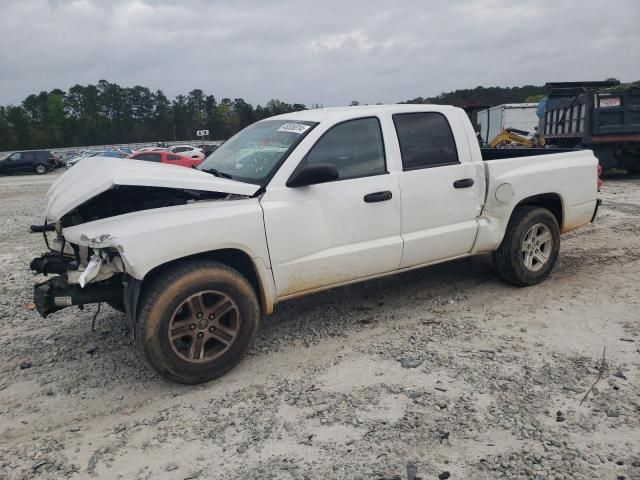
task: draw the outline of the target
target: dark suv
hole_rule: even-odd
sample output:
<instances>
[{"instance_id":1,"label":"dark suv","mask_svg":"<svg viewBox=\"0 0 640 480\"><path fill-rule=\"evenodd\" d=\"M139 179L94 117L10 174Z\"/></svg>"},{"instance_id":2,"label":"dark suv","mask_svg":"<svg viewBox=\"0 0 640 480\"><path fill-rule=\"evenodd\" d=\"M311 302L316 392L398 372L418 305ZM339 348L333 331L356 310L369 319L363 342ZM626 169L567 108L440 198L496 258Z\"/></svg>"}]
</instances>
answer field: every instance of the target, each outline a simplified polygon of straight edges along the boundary
<instances>
[{"instance_id":1,"label":"dark suv","mask_svg":"<svg viewBox=\"0 0 640 480\"><path fill-rule=\"evenodd\" d=\"M214 151L218 148L218 145L212 144L204 144L197 147L201 149L202 149L203 152L205 156L205 158L209 156Z\"/></svg>"},{"instance_id":2,"label":"dark suv","mask_svg":"<svg viewBox=\"0 0 640 480\"><path fill-rule=\"evenodd\" d=\"M23 151L12 153L0 161L0 173L4 174L18 172L34 172L38 174L43 174L53 169L56 165L54 155L49 151Z\"/></svg>"}]
</instances>

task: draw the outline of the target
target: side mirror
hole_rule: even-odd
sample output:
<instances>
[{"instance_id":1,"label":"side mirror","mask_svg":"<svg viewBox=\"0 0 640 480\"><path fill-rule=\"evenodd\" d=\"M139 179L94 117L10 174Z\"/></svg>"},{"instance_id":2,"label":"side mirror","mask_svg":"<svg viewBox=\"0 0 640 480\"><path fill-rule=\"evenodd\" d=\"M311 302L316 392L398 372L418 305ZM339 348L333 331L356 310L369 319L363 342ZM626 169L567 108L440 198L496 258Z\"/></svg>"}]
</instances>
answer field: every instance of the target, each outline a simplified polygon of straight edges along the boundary
<instances>
[{"instance_id":1,"label":"side mirror","mask_svg":"<svg viewBox=\"0 0 640 480\"><path fill-rule=\"evenodd\" d=\"M339 178L339 173L335 165L327 163L320 163L305 166L293 174L286 183L287 187L299 187L328 182L336 180Z\"/></svg>"}]
</instances>

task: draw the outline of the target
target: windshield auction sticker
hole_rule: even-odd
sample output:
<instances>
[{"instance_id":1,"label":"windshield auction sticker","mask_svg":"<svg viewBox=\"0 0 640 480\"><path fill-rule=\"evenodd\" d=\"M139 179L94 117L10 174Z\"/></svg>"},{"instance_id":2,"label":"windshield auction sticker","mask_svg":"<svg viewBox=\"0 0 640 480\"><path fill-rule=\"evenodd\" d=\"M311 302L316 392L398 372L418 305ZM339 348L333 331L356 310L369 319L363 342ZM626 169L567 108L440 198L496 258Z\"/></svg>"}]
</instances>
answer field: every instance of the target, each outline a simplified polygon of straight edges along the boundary
<instances>
[{"instance_id":1,"label":"windshield auction sticker","mask_svg":"<svg viewBox=\"0 0 640 480\"><path fill-rule=\"evenodd\" d=\"M310 126L302 124L296 123L286 123L277 129L277 131L290 132L290 133L301 134L303 133L310 128Z\"/></svg>"}]
</instances>

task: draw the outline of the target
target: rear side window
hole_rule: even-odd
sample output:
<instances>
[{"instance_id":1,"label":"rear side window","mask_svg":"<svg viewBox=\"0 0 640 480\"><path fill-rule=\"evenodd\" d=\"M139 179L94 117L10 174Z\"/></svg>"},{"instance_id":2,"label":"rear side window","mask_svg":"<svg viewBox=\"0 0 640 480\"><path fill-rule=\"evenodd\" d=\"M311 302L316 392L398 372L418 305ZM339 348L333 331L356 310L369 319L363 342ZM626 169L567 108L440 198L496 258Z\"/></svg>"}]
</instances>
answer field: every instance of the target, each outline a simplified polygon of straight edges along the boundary
<instances>
[{"instance_id":1,"label":"rear side window","mask_svg":"<svg viewBox=\"0 0 640 480\"><path fill-rule=\"evenodd\" d=\"M173 152L176 153L187 152L185 151L192 150L188 147L177 147L173 149Z\"/></svg>"},{"instance_id":2,"label":"rear side window","mask_svg":"<svg viewBox=\"0 0 640 480\"><path fill-rule=\"evenodd\" d=\"M160 162L161 160L161 154L155 153L144 153L136 156L134 158L138 160L142 160L154 162Z\"/></svg>"},{"instance_id":3,"label":"rear side window","mask_svg":"<svg viewBox=\"0 0 640 480\"><path fill-rule=\"evenodd\" d=\"M427 112L423 113L416 113L398 114L392 115L399 142L402 156L403 170L409 170L456 164L459 163L455 141L449 124L445 116L436 112Z\"/></svg>"},{"instance_id":4,"label":"rear side window","mask_svg":"<svg viewBox=\"0 0 640 480\"><path fill-rule=\"evenodd\" d=\"M335 165L339 173L339 179L346 179L376 175L386 173L386 167L383 142L380 125L378 118L370 117L343 122L333 127L324 134L312 148L303 161L301 165L327 163Z\"/></svg>"}]
</instances>

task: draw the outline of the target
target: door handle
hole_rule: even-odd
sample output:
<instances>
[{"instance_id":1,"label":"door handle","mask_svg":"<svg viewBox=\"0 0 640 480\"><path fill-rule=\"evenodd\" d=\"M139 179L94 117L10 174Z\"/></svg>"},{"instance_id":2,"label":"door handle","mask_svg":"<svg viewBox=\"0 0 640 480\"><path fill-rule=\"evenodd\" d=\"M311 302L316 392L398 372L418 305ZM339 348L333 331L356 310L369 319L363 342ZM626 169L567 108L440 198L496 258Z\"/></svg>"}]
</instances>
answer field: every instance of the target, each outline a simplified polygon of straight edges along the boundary
<instances>
[{"instance_id":1,"label":"door handle","mask_svg":"<svg viewBox=\"0 0 640 480\"><path fill-rule=\"evenodd\" d=\"M463 179L455 181L454 181L453 185L455 189L464 188L468 188L474 185L474 180L470 178L465 178L467 179Z\"/></svg>"},{"instance_id":2,"label":"door handle","mask_svg":"<svg viewBox=\"0 0 640 480\"><path fill-rule=\"evenodd\" d=\"M379 202L384 201L390 200L392 197L392 192L390 191L383 191L379 192L376 192L368 194L364 196L364 201L367 203Z\"/></svg>"}]
</instances>

